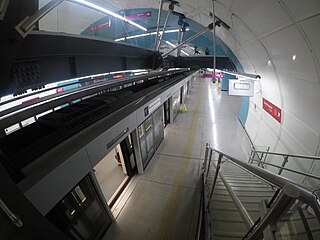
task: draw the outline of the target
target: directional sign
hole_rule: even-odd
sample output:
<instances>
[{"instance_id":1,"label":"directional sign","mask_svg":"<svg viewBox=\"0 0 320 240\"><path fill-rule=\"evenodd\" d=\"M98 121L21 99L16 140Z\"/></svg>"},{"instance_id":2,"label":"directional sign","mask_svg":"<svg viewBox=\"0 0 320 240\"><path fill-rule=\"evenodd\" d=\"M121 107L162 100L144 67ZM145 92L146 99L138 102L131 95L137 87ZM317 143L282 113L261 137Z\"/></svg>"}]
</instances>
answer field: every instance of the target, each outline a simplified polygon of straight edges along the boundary
<instances>
[{"instance_id":1,"label":"directional sign","mask_svg":"<svg viewBox=\"0 0 320 240\"><path fill-rule=\"evenodd\" d=\"M91 31L95 32L96 31L104 29L111 27L111 23L110 18L108 22L105 22L98 25L93 26L91 27Z\"/></svg>"},{"instance_id":2,"label":"directional sign","mask_svg":"<svg viewBox=\"0 0 320 240\"><path fill-rule=\"evenodd\" d=\"M125 16L125 17L127 20L131 20L132 21L141 19L148 18L152 16L152 12L151 11L147 11L147 12L138 13L130 15Z\"/></svg>"},{"instance_id":3,"label":"directional sign","mask_svg":"<svg viewBox=\"0 0 320 240\"><path fill-rule=\"evenodd\" d=\"M281 109L269 101L263 98L262 101L263 99L263 109L271 115L274 119L280 123L281 123L282 114Z\"/></svg>"},{"instance_id":4,"label":"directional sign","mask_svg":"<svg viewBox=\"0 0 320 240\"><path fill-rule=\"evenodd\" d=\"M225 76L223 74L219 73L215 73L215 75L212 73L204 73L203 76L203 78L215 78L213 77L218 78L222 78Z\"/></svg>"}]
</instances>

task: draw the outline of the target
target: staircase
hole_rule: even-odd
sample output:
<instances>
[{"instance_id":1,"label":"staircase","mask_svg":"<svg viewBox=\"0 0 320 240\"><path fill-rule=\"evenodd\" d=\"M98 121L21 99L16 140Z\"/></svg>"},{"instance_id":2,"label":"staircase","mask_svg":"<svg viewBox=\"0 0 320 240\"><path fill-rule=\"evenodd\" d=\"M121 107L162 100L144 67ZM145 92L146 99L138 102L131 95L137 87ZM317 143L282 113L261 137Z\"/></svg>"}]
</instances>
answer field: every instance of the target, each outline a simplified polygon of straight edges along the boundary
<instances>
[{"instance_id":1,"label":"staircase","mask_svg":"<svg viewBox=\"0 0 320 240\"><path fill-rule=\"evenodd\" d=\"M208 170L206 181L206 192L208 196L211 234L211 239L216 240L224 239L229 240L241 239L246 235L248 231L260 216L264 217L265 213L261 214L261 209L259 210L262 201L265 200L267 205L270 201L272 202L278 187L268 182L239 166L232 161L224 157L221 163L219 172L211 199L210 195L216 172L215 162L218 158L218 154L212 154L213 163ZM282 215L279 221L269 227L272 238L263 237L265 239L320 239L320 224L315 214L311 213L310 208L306 209L309 206L296 200L288 212Z\"/></svg>"},{"instance_id":2,"label":"staircase","mask_svg":"<svg viewBox=\"0 0 320 240\"><path fill-rule=\"evenodd\" d=\"M221 167L213 195L210 201L210 213L211 221L212 239L241 239L248 231L250 227L245 224L225 184L225 182L238 198L249 216L254 222L259 216L259 204L261 200L267 199L271 199L275 191L272 187L253 175L235 165L229 161L224 161ZM208 188L211 192L215 171L215 167L211 166L208 177L207 184ZM225 180L223 182L221 178Z\"/></svg>"}]
</instances>

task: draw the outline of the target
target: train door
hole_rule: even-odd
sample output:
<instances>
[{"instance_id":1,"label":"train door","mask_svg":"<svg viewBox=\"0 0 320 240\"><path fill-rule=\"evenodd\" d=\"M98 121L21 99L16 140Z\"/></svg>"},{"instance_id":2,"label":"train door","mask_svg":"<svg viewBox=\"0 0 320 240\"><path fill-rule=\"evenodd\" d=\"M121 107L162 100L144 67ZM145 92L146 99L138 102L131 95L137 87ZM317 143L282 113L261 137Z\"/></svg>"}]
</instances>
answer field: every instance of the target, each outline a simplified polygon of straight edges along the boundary
<instances>
[{"instance_id":1,"label":"train door","mask_svg":"<svg viewBox=\"0 0 320 240\"><path fill-rule=\"evenodd\" d=\"M46 216L54 224L71 239L81 240L85 240L89 239L92 240L101 238L111 224L112 223L112 219L105 208L94 187L94 185L89 175L87 175L84 179L67 194Z\"/></svg>"},{"instance_id":2,"label":"train door","mask_svg":"<svg viewBox=\"0 0 320 240\"><path fill-rule=\"evenodd\" d=\"M124 189L127 185L131 178L136 172L136 167L135 160L131 138L130 134L111 151L94 167L94 171L98 182L104 196L107 202L109 207L112 208L114 204L117 200Z\"/></svg>"},{"instance_id":3,"label":"train door","mask_svg":"<svg viewBox=\"0 0 320 240\"><path fill-rule=\"evenodd\" d=\"M153 128L153 123L152 118L150 115L138 128L140 145L141 155L143 166L145 169L154 153L154 147Z\"/></svg>"},{"instance_id":4,"label":"train door","mask_svg":"<svg viewBox=\"0 0 320 240\"><path fill-rule=\"evenodd\" d=\"M170 121L170 99L168 99L164 102L163 107L163 119L164 127L166 127L168 123L169 125Z\"/></svg>"},{"instance_id":5,"label":"train door","mask_svg":"<svg viewBox=\"0 0 320 240\"><path fill-rule=\"evenodd\" d=\"M144 121L138 128L139 140L141 157L144 170L150 161L154 153L159 146L164 137L163 116L163 111L162 107L159 107L155 112Z\"/></svg>"},{"instance_id":6,"label":"train door","mask_svg":"<svg viewBox=\"0 0 320 240\"><path fill-rule=\"evenodd\" d=\"M181 95L180 91L177 91L177 92L173 94L172 99L173 103L172 101L173 113L173 121L175 120L178 115L180 111L180 101L181 101L180 99Z\"/></svg>"},{"instance_id":7,"label":"train door","mask_svg":"<svg viewBox=\"0 0 320 240\"><path fill-rule=\"evenodd\" d=\"M134 175L137 171L136 165L135 162L135 158L133 148L131 135L128 135L120 144L122 154L123 158L123 163L126 170L126 174L130 177Z\"/></svg>"},{"instance_id":8,"label":"train door","mask_svg":"<svg viewBox=\"0 0 320 240\"><path fill-rule=\"evenodd\" d=\"M154 128L154 146L155 150L158 148L162 141L164 137L163 117L162 112L163 114L163 111L161 107L157 109L152 115L153 124Z\"/></svg>"},{"instance_id":9,"label":"train door","mask_svg":"<svg viewBox=\"0 0 320 240\"><path fill-rule=\"evenodd\" d=\"M190 93L190 81L187 81L187 95L191 94Z\"/></svg>"},{"instance_id":10,"label":"train door","mask_svg":"<svg viewBox=\"0 0 320 240\"><path fill-rule=\"evenodd\" d=\"M0 240L30 240L39 239L54 240L67 240L69 239L35 208L16 185L12 179L7 173L0 162L0 189L3 189L0 192Z\"/></svg>"}]
</instances>

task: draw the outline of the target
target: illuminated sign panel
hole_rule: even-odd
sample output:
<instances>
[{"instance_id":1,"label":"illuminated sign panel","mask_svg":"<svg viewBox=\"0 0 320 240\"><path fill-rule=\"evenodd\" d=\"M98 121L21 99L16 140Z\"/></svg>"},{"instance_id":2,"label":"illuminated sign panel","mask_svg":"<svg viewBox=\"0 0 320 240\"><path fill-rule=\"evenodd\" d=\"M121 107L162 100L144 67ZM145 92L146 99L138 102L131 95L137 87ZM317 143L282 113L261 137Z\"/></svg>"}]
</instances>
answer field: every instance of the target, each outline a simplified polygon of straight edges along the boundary
<instances>
[{"instance_id":1,"label":"illuminated sign panel","mask_svg":"<svg viewBox=\"0 0 320 240\"><path fill-rule=\"evenodd\" d=\"M108 22L105 22L98 25L91 27L91 31L95 32L96 31L104 29L111 27L111 23L110 18Z\"/></svg>"},{"instance_id":2,"label":"illuminated sign panel","mask_svg":"<svg viewBox=\"0 0 320 240\"><path fill-rule=\"evenodd\" d=\"M138 13L130 15L125 16L125 19L130 20L132 21L141 19L148 18L152 16L152 12L151 11L147 11L147 12Z\"/></svg>"},{"instance_id":3,"label":"illuminated sign panel","mask_svg":"<svg viewBox=\"0 0 320 240\"><path fill-rule=\"evenodd\" d=\"M242 96L247 96L252 97L254 94L254 81L247 80L229 79L229 95Z\"/></svg>"}]
</instances>

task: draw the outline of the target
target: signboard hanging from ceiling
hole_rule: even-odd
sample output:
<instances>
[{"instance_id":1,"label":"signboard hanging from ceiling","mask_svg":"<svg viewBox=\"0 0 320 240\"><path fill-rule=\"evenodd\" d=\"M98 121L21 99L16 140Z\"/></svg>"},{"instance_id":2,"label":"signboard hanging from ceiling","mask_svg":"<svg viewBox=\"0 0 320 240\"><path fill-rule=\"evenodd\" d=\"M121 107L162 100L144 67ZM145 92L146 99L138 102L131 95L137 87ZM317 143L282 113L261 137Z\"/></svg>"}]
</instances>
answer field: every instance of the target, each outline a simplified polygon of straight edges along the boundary
<instances>
[{"instance_id":1,"label":"signboard hanging from ceiling","mask_svg":"<svg viewBox=\"0 0 320 240\"><path fill-rule=\"evenodd\" d=\"M262 103L263 109L271 115L274 119L280 123L281 123L282 115L281 109L269 101L264 98L262 98Z\"/></svg>"},{"instance_id":2,"label":"signboard hanging from ceiling","mask_svg":"<svg viewBox=\"0 0 320 240\"><path fill-rule=\"evenodd\" d=\"M111 21L109 17L109 20L107 22L101 23L98 25L92 26L91 29L92 32L95 32L99 30L106 29L110 27L111 27Z\"/></svg>"},{"instance_id":3,"label":"signboard hanging from ceiling","mask_svg":"<svg viewBox=\"0 0 320 240\"><path fill-rule=\"evenodd\" d=\"M152 12L150 11L146 11L148 12L143 12L130 15L125 16L125 19L130 20L132 21L146 18L150 18L152 16Z\"/></svg>"},{"instance_id":4,"label":"signboard hanging from ceiling","mask_svg":"<svg viewBox=\"0 0 320 240\"><path fill-rule=\"evenodd\" d=\"M229 79L229 90L228 94L230 95L241 96L247 96L252 97L254 94L254 81L247 80Z\"/></svg>"}]
</instances>

